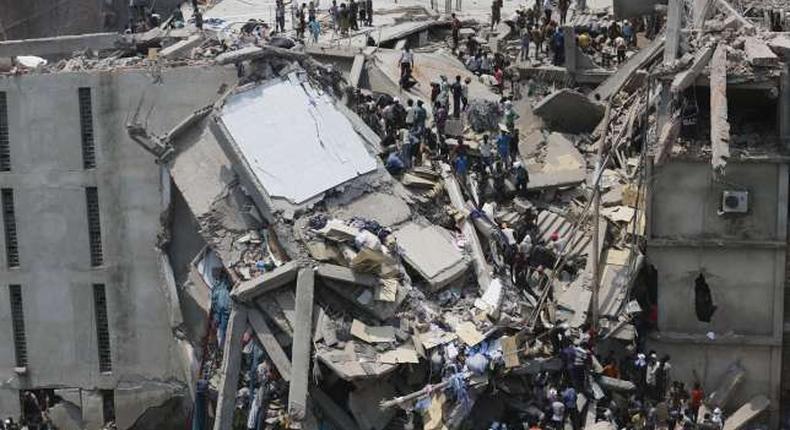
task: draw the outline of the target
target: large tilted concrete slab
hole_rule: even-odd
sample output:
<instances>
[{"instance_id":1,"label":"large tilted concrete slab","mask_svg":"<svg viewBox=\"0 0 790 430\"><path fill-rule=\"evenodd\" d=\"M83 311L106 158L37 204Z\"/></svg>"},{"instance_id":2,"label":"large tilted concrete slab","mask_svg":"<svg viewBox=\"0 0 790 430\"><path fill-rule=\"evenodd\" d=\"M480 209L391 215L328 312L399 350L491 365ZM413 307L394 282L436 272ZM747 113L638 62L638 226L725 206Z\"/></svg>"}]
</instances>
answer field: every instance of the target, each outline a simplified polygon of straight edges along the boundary
<instances>
[{"instance_id":1,"label":"large tilted concrete slab","mask_svg":"<svg viewBox=\"0 0 790 430\"><path fill-rule=\"evenodd\" d=\"M247 327L247 311L245 307L233 304L227 328L225 342L223 348L223 360L220 371L221 379L219 389L213 430L228 430L232 428L238 382L241 365L242 350L241 345L242 337Z\"/></svg>"},{"instance_id":2,"label":"large tilted concrete slab","mask_svg":"<svg viewBox=\"0 0 790 430\"><path fill-rule=\"evenodd\" d=\"M277 268L270 272L267 272L250 280L242 282L231 291L231 297L242 302L249 302L255 300L258 296L282 287L296 280L300 265L295 261L290 261Z\"/></svg>"},{"instance_id":3,"label":"large tilted concrete slab","mask_svg":"<svg viewBox=\"0 0 790 430\"><path fill-rule=\"evenodd\" d=\"M335 402L333 399L318 387L314 385L310 387L310 397L321 410L325 414L324 417L326 419L338 429L349 430L359 430L357 423L339 406Z\"/></svg>"},{"instance_id":4,"label":"large tilted concrete slab","mask_svg":"<svg viewBox=\"0 0 790 430\"><path fill-rule=\"evenodd\" d=\"M473 261L473 265L478 282L480 290L484 292L488 288L492 281L491 274L491 268L487 262L476 230L471 220L467 216L461 226L462 233L467 241L470 249ZM463 212L467 210L460 187L455 177L448 166L443 166L442 172L444 187L447 191L451 203L455 209Z\"/></svg>"},{"instance_id":5,"label":"large tilted concrete slab","mask_svg":"<svg viewBox=\"0 0 790 430\"><path fill-rule=\"evenodd\" d=\"M710 69L711 113L711 144L712 156L711 161L714 172L722 172L725 167L730 154L729 144L730 136L730 125L728 121L727 86L727 59L726 46L720 43L713 56Z\"/></svg>"},{"instance_id":6,"label":"large tilted concrete slab","mask_svg":"<svg viewBox=\"0 0 790 430\"><path fill-rule=\"evenodd\" d=\"M315 270L318 276L334 280L336 281L350 283L365 286L371 288L376 287L380 282L378 277L364 273L357 273L346 267L328 264L322 264Z\"/></svg>"},{"instance_id":7,"label":"large tilted concrete slab","mask_svg":"<svg viewBox=\"0 0 790 430\"><path fill-rule=\"evenodd\" d=\"M604 106L587 98L582 94L569 89L561 89L550 94L534 106L533 112L544 120L550 130L571 133L578 133L591 132L600 122L603 117L605 110Z\"/></svg>"},{"instance_id":8,"label":"large tilted concrete slab","mask_svg":"<svg viewBox=\"0 0 790 430\"><path fill-rule=\"evenodd\" d=\"M618 68L616 72L608 78L588 96L591 100L600 101L607 100L617 89L622 87L635 71L643 67L659 54L662 50L664 46L664 35L656 37L651 44L644 48L634 55Z\"/></svg>"},{"instance_id":9,"label":"large tilted concrete slab","mask_svg":"<svg viewBox=\"0 0 790 430\"><path fill-rule=\"evenodd\" d=\"M462 277L468 268L468 262L453 244L451 235L441 227L432 225L425 227L413 223L409 223L394 233L405 261L419 273L421 277L427 281L433 291L443 288Z\"/></svg>"},{"instance_id":10,"label":"large tilted concrete slab","mask_svg":"<svg viewBox=\"0 0 790 430\"><path fill-rule=\"evenodd\" d=\"M764 411L770 406L770 401L765 395L759 395L754 397L727 418L723 426L723 430L741 430L750 421Z\"/></svg>"},{"instance_id":11,"label":"large tilted concrete slab","mask_svg":"<svg viewBox=\"0 0 790 430\"><path fill-rule=\"evenodd\" d=\"M269 327L260 311L251 308L248 312L248 318L250 325L254 331L257 338L262 345L267 354L277 369L282 378L286 381L290 381L291 377L291 362Z\"/></svg>"},{"instance_id":12,"label":"large tilted concrete slab","mask_svg":"<svg viewBox=\"0 0 790 430\"><path fill-rule=\"evenodd\" d=\"M296 308L294 333L292 351L292 375L289 387L288 404L288 413L294 420L301 421L307 413L307 404L308 388L310 380L310 364L312 360L312 331L314 296L315 274L313 268L299 270L296 289Z\"/></svg>"},{"instance_id":13,"label":"large tilted concrete slab","mask_svg":"<svg viewBox=\"0 0 790 430\"><path fill-rule=\"evenodd\" d=\"M747 37L745 40L745 50L746 56L753 65L758 66L772 66L779 63L779 58L764 41L761 40L756 37Z\"/></svg>"}]
</instances>

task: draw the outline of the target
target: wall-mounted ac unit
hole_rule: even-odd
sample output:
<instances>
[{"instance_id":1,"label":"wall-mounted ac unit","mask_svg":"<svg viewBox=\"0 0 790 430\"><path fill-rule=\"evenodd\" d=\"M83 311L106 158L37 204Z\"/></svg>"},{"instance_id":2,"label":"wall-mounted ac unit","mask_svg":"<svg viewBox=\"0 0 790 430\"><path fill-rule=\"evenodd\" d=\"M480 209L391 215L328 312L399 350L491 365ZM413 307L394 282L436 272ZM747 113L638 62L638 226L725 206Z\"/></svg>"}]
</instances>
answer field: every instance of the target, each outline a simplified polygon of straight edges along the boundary
<instances>
[{"instance_id":1,"label":"wall-mounted ac unit","mask_svg":"<svg viewBox=\"0 0 790 430\"><path fill-rule=\"evenodd\" d=\"M747 213L749 208L748 201L748 191L722 191L722 213Z\"/></svg>"}]
</instances>

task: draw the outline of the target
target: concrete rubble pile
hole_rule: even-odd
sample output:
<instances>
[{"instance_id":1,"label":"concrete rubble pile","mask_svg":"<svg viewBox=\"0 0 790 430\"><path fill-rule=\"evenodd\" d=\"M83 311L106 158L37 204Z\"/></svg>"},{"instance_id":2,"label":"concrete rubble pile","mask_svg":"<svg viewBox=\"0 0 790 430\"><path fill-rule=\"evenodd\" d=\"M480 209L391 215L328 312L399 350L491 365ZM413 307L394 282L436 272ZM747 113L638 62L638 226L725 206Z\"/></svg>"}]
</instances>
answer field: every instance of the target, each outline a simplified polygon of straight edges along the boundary
<instances>
[{"instance_id":1,"label":"concrete rubble pile","mask_svg":"<svg viewBox=\"0 0 790 430\"><path fill-rule=\"evenodd\" d=\"M128 133L168 169L207 246L195 257L190 284L202 288L202 343L193 342L194 429L277 428L391 429L518 428L516 423L579 428L614 428L623 417L642 414L629 406L652 404L654 425L691 421L691 414L668 415L678 385L648 388L638 374L643 366L669 366L668 361L644 354L649 333L656 325L646 242L648 170L674 156L708 156L717 175L727 171L727 160L782 144L727 116L726 95L711 93L708 119L684 97L702 79L713 89L734 80L755 83L778 80L790 49L786 35L771 34L719 0L701 13L687 14L686 2L671 0L666 20L660 12L641 28L617 68L608 47L577 46L580 35L611 26L608 10L573 13L555 58L518 61L519 21L530 5L493 30L472 20L463 22L469 36L454 58L446 21L397 19L376 37L378 46L356 46L349 55L325 47L273 46L271 37L219 33L170 38L140 54L143 41L112 57L98 58L85 54L38 68L37 73L123 67L175 67L182 64L231 64L239 70L239 83L167 133L147 129L138 117L129 119ZM468 109L454 117L446 101L446 123L439 127L437 109L427 108L427 137L411 142L413 125L387 119L385 109L411 99L434 103L430 85L444 86L439 76L470 78ZM770 406L769 398L759 395L743 406L727 401L745 375L737 370L699 406L731 415L724 428L740 428ZM505 84L469 68L469 43L501 57L511 75ZM422 39L411 91L399 88L400 46ZM685 136L684 129L701 124L709 126L709 147ZM323 63L333 55L353 62L348 74ZM435 16L427 11L407 9L401 14ZM568 86L550 76L560 68ZM504 150L497 135L511 138Z\"/></svg>"}]
</instances>

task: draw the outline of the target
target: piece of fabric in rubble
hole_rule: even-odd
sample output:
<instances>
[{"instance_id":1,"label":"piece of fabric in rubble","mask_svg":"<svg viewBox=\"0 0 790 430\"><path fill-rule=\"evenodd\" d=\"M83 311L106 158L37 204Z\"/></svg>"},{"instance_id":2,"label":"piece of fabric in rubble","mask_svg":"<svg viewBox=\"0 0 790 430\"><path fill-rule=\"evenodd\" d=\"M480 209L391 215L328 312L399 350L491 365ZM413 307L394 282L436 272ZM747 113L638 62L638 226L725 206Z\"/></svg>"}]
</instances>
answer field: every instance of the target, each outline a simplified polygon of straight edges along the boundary
<instances>
[{"instance_id":1,"label":"piece of fabric in rubble","mask_svg":"<svg viewBox=\"0 0 790 430\"><path fill-rule=\"evenodd\" d=\"M467 115L470 125L475 132L479 133L496 130L498 126L501 114L498 104L492 101L482 100L472 100L468 107Z\"/></svg>"}]
</instances>

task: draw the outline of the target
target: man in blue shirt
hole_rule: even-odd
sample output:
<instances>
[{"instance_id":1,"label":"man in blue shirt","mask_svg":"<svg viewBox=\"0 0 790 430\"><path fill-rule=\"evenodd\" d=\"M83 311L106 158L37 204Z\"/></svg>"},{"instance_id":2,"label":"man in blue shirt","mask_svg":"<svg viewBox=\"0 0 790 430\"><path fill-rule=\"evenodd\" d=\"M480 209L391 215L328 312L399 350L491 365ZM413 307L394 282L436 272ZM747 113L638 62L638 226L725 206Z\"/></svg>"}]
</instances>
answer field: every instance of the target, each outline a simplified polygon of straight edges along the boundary
<instances>
[{"instance_id":1,"label":"man in blue shirt","mask_svg":"<svg viewBox=\"0 0 790 430\"><path fill-rule=\"evenodd\" d=\"M500 157L503 163L504 169L509 170L511 164L510 161L510 148L512 137L504 130L500 130L500 134L497 140L497 149Z\"/></svg>"}]
</instances>

